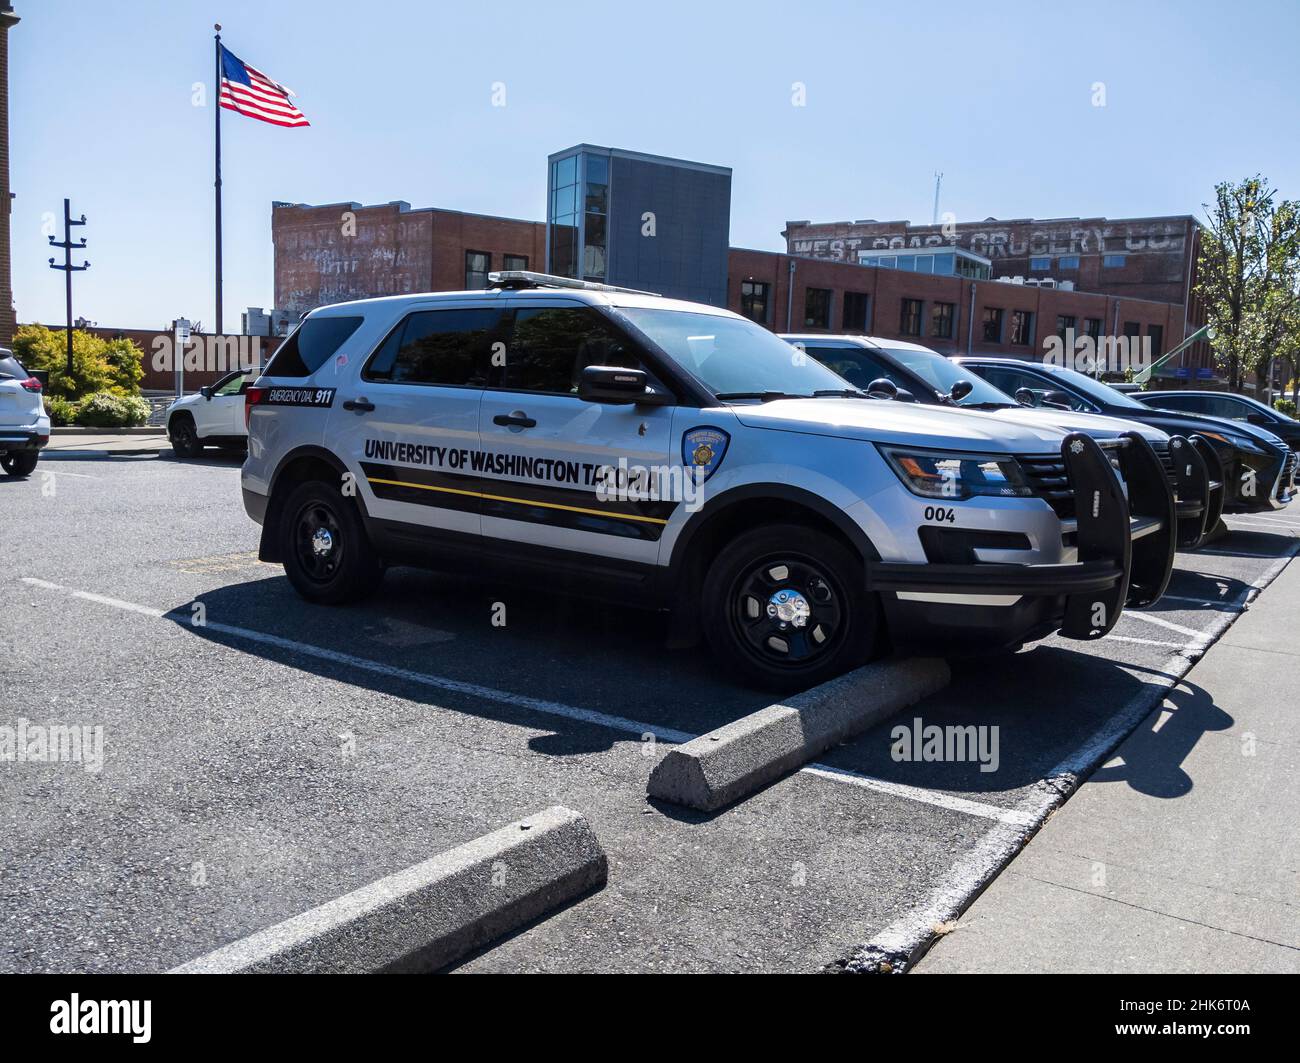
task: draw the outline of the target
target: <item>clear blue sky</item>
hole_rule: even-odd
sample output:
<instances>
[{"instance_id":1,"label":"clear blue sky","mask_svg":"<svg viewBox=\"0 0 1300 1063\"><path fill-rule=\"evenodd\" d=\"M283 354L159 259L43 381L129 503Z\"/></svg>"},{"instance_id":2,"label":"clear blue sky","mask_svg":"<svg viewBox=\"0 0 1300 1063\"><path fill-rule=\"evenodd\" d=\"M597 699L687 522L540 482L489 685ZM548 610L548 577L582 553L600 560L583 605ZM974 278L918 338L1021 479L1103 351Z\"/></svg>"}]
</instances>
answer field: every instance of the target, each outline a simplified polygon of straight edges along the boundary
<instances>
[{"instance_id":1,"label":"clear blue sky","mask_svg":"<svg viewBox=\"0 0 1300 1063\"><path fill-rule=\"evenodd\" d=\"M90 272L77 275L75 312L108 326L161 327L178 314L212 324L212 22L236 55L294 89L312 128L288 131L224 112L226 327L237 328L241 309L273 301L270 202L391 201L543 220L546 154L580 140L733 166L732 244L779 251L786 219L930 219L934 171L945 172L941 207L961 219L1199 213L1216 180L1263 172L1287 196L1299 199L1300 3L1280 2L910 3L618 3L512 2L451 5L415 0L276 2L161 0L14 0L21 22L10 34L14 278L19 320L63 321L62 274L49 269L42 215L59 212L65 194L88 218ZM191 105L195 81L208 83L208 106ZM791 106L791 84L807 85L807 106ZM505 82L507 106L491 106L492 83ZM1106 107L1092 106L1092 83L1106 83Z\"/></svg>"}]
</instances>

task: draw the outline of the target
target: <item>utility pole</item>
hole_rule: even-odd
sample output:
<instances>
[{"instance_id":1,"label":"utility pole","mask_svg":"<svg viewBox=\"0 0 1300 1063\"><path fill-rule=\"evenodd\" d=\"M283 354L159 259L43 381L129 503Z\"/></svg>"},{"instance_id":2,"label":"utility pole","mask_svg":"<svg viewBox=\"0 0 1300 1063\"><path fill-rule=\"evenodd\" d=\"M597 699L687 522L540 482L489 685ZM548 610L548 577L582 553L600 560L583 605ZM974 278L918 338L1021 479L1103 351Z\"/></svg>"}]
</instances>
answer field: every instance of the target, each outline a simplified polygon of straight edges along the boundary
<instances>
[{"instance_id":1,"label":"utility pole","mask_svg":"<svg viewBox=\"0 0 1300 1063\"><path fill-rule=\"evenodd\" d=\"M49 269L61 269L65 276L68 287L68 378L72 380L73 372L73 274L85 269L90 269L90 263L83 263L78 266L73 266L73 251L86 247L86 238L82 237L80 243L73 243L73 225L86 225L86 217L84 213L78 221L73 220L72 200L64 199L64 238L61 242L53 237L49 238L49 247L61 247L64 252L64 264L60 265L53 259L49 260Z\"/></svg>"},{"instance_id":2,"label":"utility pole","mask_svg":"<svg viewBox=\"0 0 1300 1063\"><path fill-rule=\"evenodd\" d=\"M933 211L932 218L932 224L938 224L939 218L940 189L943 175L940 171L935 173L935 190Z\"/></svg>"}]
</instances>

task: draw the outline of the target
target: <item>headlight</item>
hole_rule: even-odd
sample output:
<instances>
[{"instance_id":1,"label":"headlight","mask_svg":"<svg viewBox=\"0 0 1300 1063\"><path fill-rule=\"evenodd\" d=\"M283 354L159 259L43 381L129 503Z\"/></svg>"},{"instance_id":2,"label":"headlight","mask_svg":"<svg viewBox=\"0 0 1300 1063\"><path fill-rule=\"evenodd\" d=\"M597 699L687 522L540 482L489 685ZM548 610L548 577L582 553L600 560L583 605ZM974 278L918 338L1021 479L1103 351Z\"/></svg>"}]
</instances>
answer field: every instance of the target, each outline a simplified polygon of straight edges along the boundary
<instances>
[{"instance_id":1,"label":"headlight","mask_svg":"<svg viewBox=\"0 0 1300 1063\"><path fill-rule=\"evenodd\" d=\"M1210 431L1200 431L1199 434L1209 437L1225 444L1250 453L1263 454L1267 452L1253 440L1243 436Z\"/></svg>"},{"instance_id":2,"label":"headlight","mask_svg":"<svg viewBox=\"0 0 1300 1063\"><path fill-rule=\"evenodd\" d=\"M940 451L929 451L881 446L880 450L891 467L912 493L926 498L960 500L976 496L1026 497L1034 494L1019 463L1012 457L958 454Z\"/></svg>"}]
</instances>

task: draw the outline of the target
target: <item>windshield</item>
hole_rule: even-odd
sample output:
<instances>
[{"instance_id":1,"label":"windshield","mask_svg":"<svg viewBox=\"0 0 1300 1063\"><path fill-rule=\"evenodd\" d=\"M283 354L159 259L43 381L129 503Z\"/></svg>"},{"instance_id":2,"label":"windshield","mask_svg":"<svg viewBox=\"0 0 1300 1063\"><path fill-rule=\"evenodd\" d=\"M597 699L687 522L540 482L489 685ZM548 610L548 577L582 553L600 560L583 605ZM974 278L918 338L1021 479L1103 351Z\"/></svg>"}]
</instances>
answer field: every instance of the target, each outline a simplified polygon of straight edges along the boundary
<instances>
[{"instance_id":1,"label":"windshield","mask_svg":"<svg viewBox=\"0 0 1300 1063\"><path fill-rule=\"evenodd\" d=\"M963 406L986 405L1017 405L1014 399L976 374L963 369L939 353L925 350L900 349L884 347L883 351L917 376L921 377L939 393L947 395L958 380L967 380L972 386L971 393L958 403Z\"/></svg>"},{"instance_id":2,"label":"windshield","mask_svg":"<svg viewBox=\"0 0 1300 1063\"><path fill-rule=\"evenodd\" d=\"M1045 366L1052 375L1061 379L1075 389L1097 402L1109 405L1149 411L1150 407L1103 383L1072 369L1049 366Z\"/></svg>"},{"instance_id":3,"label":"windshield","mask_svg":"<svg viewBox=\"0 0 1300 1063\"><path fill-rule=\"evenodd\" d=\"M819 362L753 322L735 317L661 309L622 307L618 311L681 366L698 378L717 396L775 393L797 396L810 396L819 391L857 390Z\"/></svg>"}]
</instances>

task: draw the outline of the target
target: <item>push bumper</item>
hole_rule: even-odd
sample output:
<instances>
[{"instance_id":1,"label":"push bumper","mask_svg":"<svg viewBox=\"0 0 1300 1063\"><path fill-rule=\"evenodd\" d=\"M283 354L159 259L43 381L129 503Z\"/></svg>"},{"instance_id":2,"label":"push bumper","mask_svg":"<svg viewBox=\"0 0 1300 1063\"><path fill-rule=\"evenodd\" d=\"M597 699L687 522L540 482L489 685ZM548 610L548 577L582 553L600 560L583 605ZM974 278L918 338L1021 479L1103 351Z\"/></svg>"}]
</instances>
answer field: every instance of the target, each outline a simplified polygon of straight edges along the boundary
<instances>
[{"instance_id":1,"label":"push bumper","mask_svg":"<svg viewBox=\"0 0 1300 1063\"><path fill-rule=\"evenodd\" d=\"M1076 502L1078 561L1065 564L926 564L874 562L868 566L868 589L886 594L891 629L901 628L904 642L948 638L974 642L982 647L1013 645L1057 631L1065 637L1086 640L1101 638L1113 628L1126 604L1137 608L1155 603L1169 582L1176 542L1177 523L1173 496L1162 462L1139 433L1127 433L1109 453L1089 436L1074 432L1062 442L1062 457Z\"/></svg>"}]
</instances>

